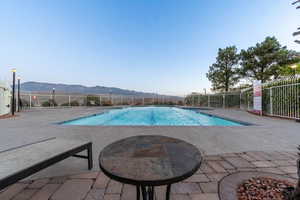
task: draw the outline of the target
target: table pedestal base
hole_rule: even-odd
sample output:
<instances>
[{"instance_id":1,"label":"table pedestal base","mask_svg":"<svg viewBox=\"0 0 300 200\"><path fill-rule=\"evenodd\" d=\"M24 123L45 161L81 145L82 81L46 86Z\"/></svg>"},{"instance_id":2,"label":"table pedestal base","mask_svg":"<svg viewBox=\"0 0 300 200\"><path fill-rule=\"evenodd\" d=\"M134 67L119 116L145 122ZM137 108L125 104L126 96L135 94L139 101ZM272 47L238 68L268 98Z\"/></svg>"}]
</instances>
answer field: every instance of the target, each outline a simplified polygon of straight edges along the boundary
<instances>
[{"instance_id":1,"label":"table pedestal base","mask_svg":"<svg viewBox=\"0 0 300 200\"><path fill-rule=\"evenodd\" d=\"M140 200L140 193L142 193L142 200L152 200L156 199L155 196L155 191L154 186L136 186L137 196L137 200ZM170 195L171 185L167 185L166 196L166 200L169 200L170 199Z\"/></svg>"}]
</instances>

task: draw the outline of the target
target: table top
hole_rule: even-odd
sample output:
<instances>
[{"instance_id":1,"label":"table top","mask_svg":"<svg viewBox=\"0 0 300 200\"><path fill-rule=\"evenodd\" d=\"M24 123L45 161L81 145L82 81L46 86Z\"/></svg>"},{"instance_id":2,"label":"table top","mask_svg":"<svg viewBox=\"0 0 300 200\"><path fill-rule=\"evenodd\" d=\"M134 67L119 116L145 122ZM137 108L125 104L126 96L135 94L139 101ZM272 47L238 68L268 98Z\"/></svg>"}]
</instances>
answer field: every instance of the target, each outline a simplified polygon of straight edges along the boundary
<instances>
[{"instance_id":1,"label":"table top","mask_svg":"<svg viewBox=\"0 0 300 200\"><path fill-rule=\"evenodd\" d=\"M99 164L104 173L111 178L121 182L137 185L145 185L154 186L170 184L181 181L191 176L199 169L202 159L202 157L198 149L193 145L181 140L173 138L162 136L144 135L146 136L136 136L123 139L106 146L99 155Z\"/></svg>"}]
</instances>

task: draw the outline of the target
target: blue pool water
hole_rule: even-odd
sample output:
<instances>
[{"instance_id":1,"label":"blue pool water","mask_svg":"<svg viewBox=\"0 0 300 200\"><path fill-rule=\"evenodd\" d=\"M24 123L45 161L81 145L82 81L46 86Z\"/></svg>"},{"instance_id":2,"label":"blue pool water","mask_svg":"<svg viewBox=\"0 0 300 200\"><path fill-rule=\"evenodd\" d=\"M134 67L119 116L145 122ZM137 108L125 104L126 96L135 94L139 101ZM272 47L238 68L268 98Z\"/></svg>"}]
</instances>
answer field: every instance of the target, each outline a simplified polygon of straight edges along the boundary
<instances>
[{"instance_id":1,"label":"blue pool water","mask_svg":"<svg viewBox=\"0 0 300 200\"><path fill-rule=\"evenodd\" d=\"M69 121L62 123L65 125L71 125L106 126L243 126L243 124L232 121L227 120L220 118L199 113L195 112L196 111L172 107L131 107L127 108L119 109L114 109L109 111L102 114L86 117Z\"/></svg>"}]
</instances>

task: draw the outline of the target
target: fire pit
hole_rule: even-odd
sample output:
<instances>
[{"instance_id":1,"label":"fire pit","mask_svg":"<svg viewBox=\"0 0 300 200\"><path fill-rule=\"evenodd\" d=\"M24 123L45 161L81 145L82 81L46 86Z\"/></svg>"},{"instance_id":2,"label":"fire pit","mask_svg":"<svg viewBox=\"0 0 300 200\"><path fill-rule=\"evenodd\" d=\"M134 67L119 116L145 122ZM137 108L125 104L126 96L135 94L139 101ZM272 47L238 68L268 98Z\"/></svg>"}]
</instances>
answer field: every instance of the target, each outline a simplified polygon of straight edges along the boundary
<instances>
[{"instance_id":1,"label":"fire pit","mask_svg":"<svg viewBox=\"0 0 300 200\"><path fill-rule=\"evenodd\" d=\"M224 177L219 183L219 194L220 200L289 200L288 197L284 198L284 193L286 193L286 188L290 189L297 184L297 179L295 179L285 176L272 173L262 172L237 172Z\"/></svg>"},{"instance_id":2,"label":"fire pit","mask_svg":"<svg viewBox=\"0 0 300 200\"><path fill-rule=\"evenodd\" d=\"M287 189L294 186L294 184L288 181L269 177L255 177L257 178L252 178L245 181L241 184L239 186L237 190L237 192L238 200L254 200L262 199L283 200L288 200L284 193Z\"/></svg>"}]
</instances>

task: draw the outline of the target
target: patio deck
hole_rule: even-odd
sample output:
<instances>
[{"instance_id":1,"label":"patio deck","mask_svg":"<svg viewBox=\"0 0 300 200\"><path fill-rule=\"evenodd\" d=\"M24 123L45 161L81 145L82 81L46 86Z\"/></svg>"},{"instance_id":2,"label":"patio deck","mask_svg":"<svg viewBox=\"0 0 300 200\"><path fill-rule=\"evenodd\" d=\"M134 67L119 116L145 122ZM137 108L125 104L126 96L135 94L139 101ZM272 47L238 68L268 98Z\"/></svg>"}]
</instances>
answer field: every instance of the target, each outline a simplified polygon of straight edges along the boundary
<instances>
[{"instance_id":1,"label":"patio deck","mask_svg":"<svg viewBox=\"0 0 300 200\"><path fill-rule=\"evenodd\" d=\"M229 174L238 171L256 171L269 172L288 176L292 182L296 182L296 171L295 160L298 154L287 152L259 152L231 153L207 156L203 159L205 160L200 169L195 175L184 181L173 185L171 193L171 199L176 200L218 200L218 181ZM0 192L0 200L64 200L68 199L77 200L134 200L136 197L135 186L121 184L106 177L102 172L94 171L95 172L83 173L58 177L52 177L34 180L28 180L20 182ZM164 200L165 187L159 187L156 191L157 200Z\"/></svg>"},{"instance_id":2,"label":"patio deck","mask_svg":"<svg viewBox=\"0 0 300 200\"><path fill-rule=\"evenodd\" d=\"M293 121L256 116L243 111L218 109L204 112L215 114L256 124L253 126L231 127L132 127L108 127L86 126L62 126L55 123L96 113L103 112L103 108L67 108L65 109L38 109L29 111L21 112L19 117L0 120L0 125L1 129L0 134L0 146L10 143L15 144L21 143L28 137L35 137L39 138L48 137L56 137L80 139L85 139L93 141L93 150L95 170L99 170L97 161L99 153L105 146L117 140L130 136L151 134L162 135L182 139L197 146L205 155L212 155L226 153L235 153L251 151L263 151L267 152L276 151L296 151L297 146L300 142L300 133L299 135L300 124ZM33 178L40 178L58 176L63 176L68 174L81 173L86 172L86 162L75 158L69 158L36 174Z\"/></svg>"}]
</instances>

